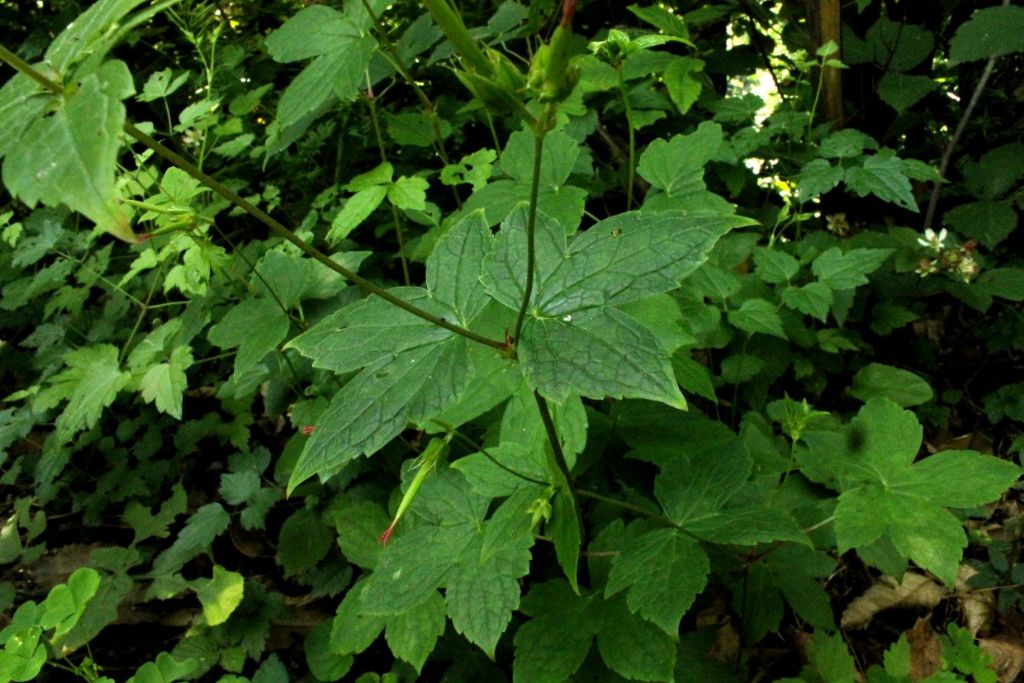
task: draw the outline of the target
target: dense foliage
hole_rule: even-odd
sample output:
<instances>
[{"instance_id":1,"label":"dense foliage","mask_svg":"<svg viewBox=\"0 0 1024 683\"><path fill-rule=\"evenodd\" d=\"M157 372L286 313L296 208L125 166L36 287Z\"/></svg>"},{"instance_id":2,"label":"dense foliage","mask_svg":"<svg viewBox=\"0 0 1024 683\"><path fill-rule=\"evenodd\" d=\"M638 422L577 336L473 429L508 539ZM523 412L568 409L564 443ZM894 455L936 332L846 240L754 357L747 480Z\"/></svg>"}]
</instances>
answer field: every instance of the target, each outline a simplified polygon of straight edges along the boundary
<instances>
[{"instance_id":1,"label":"dense foliage","mask_svg":"<svg viewBox=\"0 0 1024 683\"><path fill-rule=\"evenodd\" d=\"M1024 447L1024 259L1017 212L1024 209L1024 8L1007 3L895 2L739 2L481 1L210 2L121 0L20 4L0 1L5 85L0 90L0 330L0 580L0 680L390 681L806 681L1011 680L1024 666L1019 459Z\"/></svg>"}]
</instances>

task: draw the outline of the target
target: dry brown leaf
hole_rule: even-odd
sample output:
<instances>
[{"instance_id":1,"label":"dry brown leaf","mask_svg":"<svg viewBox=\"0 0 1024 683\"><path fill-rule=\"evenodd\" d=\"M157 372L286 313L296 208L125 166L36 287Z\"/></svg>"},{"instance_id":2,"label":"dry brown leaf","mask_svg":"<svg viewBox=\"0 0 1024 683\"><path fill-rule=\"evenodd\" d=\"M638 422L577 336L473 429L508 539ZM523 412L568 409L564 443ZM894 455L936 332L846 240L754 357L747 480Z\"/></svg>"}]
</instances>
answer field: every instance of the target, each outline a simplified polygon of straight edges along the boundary
<instances>
[{"instance_id":1,"label":"dry brown leaf","mask_svg":"<svg viewBox=\"0 0 1024 683\"><path fill-rule=\"evenodd\" d=\"M978 640L978 646L993 656L993 666L998 674L1000 683L1012 683L1018 680L1024 670L1024 644L1020 640L1007 637L1000 636L990 639L982 638Z\"/></svg>"},{"instance_id":2,"label":"dry brown leaf","mask_svg":"<svg viewBox=\"0 0 1024 683\"><path fill-rule=\"evenodd\" d=\"M991 591L978 591L968 586L968 581L979 572L968 565L961 565L959 571L955 588L956 595L966 622L966 627L975 638L980 634L988 634L990 630L996 615L995 594Z\"/></svg>"},{"instance_id":3,"label":"dry brown leaf","mask_svg":"<svg viewBox=\"0 0 1024 683\"><path fill-rule=\"evenodd\" d=\"M930 609L936 606L946 595L946 589L929 577L921 574L908 572L901 583L889 576L883 576L861 596L853 600L843 613L841 619L841 628L846 629L856 629L866 627L877 612L894 607L922 607Z\"/></svg>"},{"instance_id":4,"label":"dry brown leaf","mask_svg":"<svg viewBox=\"0 0 1024 683\"><path fill-rule=\"evenodd\" d=\"M911 679L916 681L927 677L942 669L942 646L940 637L931 626L929 618L920 618L907 633L908 643L910 647L911 673Z\"/></svg>"},{"instance_id":5,"label":"dry brown leaf","mask_svg":"<svg viewBox=\"0 0 1024 683\"><path fill-rule=\"evenodd\" d=\"M715 641L707 654L708 658L717 661L725 663L731 663L736 661L736 657L739 651L741 643L739 634L735 627L730 623L725 623L718 629Z\"/></svg>"}]
</instances>

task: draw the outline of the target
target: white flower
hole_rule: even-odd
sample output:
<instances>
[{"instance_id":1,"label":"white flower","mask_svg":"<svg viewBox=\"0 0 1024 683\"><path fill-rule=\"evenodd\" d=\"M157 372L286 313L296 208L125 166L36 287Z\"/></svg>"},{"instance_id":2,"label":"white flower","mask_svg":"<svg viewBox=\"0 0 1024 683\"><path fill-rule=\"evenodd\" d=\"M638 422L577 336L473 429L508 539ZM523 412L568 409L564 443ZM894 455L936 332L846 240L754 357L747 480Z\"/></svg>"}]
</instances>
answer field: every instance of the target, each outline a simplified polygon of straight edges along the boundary
<instances>
[{"instance_id":1,"label":"white flower","mask_svg":"<svg viewBox=\"0 0 1024 683\"><path fill-rule=\"evenodd\" d=\"M929 248L936 252L941 251L948 233L943 227L937 235L931 228L925 230L924 234L924 238L918 238L917 242L921 245Z\"/></svg>"}]
</instances>

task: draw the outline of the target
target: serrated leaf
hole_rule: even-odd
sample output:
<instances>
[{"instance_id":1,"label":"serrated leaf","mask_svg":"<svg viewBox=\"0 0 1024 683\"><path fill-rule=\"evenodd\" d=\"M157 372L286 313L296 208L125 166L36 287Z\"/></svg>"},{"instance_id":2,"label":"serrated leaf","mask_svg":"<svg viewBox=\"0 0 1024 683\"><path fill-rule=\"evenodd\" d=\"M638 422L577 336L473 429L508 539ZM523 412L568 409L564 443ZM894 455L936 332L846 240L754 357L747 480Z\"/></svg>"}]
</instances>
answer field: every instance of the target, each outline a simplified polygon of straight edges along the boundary
<instances>
[{"instance_id":1,"label":"serrated leaf","mask_svg":"<svg viewBox=\"0 0 1024 683\"><path fill-rule=\"evenodd\" d=\"M729 311L727 316L730 323L741 330L751 335L755 333L761 333L785 339L787 338L782 326L782 322L776 307L764 299L746 299L739 309Z\"/></svg>"},{"instance_id":2,"label":"serrated leaf","mask_svg":"<svg viewBox=\"0 0 1024 683\"><path fill-rule=\"evenodd\" d=\"M830 164L826 159L814 159L803 166L797 178L800 199L807 200L825 193L833 189L843 180L845 172L842 166Z\"/></svg>"},{"instance_id":3,"label":"serrated leaf","mask_svg":"<svg viewBox=\"0 0 1024 683\"><path fill-rule=\"evenodd\" d=\"M204 615L207 625L214 626L224 623L241 603L244 592L244 577L239 573L227 570L218 565L214 565L212 578L200 581L196 590L197 597L202 605Z\"/></svg>"},{"instance_id":4,"label":"serrated leaf","mask_svg":"<svg viewBox=\"0 0 1024 683\"><path fill-rule=\"evenodd\" d=\"M838 247L832 247L819 255L812 264L812 270L820 282L826 285L833 290L843 290L852 289L868 282L867 275L878 269L890 255L894 253L894 249L856 248L843 253Z\"/></svg>"},{"instance_id":5,"label":"serrated leaf","mask_svg":"<svg viewBox=\"0 0 1024 683\"><path fill-rule=\"evenodd\" d=\"M816 457L818 465L832 471L841 493L835 512L835 531L840 551L869 546L880 539L889 541L897 552L935 574L948 585L953 584L967 539L959 520L946 510L946 506L964 507L983 504L996 498L1020 476L1020 468L1008 462L975 453L946 452L915 462L922 439L922 430L915 416L887 398L870 399L846 429L846 447L834 452L841 441L833 441L827 456L815 446L800 458L802 463Z\"/></svg>"},{"instance_id":6,"label":"serrated leaf","mask_svg":"<svg viewBox=\"0 0 1024 683\"><path fill-rule=\"evenodd\" d=\"M48 206L64 205L86 216L104 230L128 242L136 241L128 220L120 207L115 182L115 164L120 147L121 129L125 119L125 109L121 102L127 76L127 86L131 89L131 81L123 62L111 62L111 67L86 76L75 91L53 101L57 109L50 115L35 119L24 132L24 138L34 140L34 144L13 145L7 152L2 169L3 180L10 194L32 207L41 202ZM120 65L123 73L113 65Z\"/></svg>"},{"instance_id":7,"label":"serrated leaf","mask_svg":"<svg viewBox=\"0 0 1024 683\"><path fill-rule=\"evenodd\" d=\"M401 614L388 618L385 633L386 640L393 655L409 663L420 673L438 638L443 634L446 625L445 604L439 594L434 591L428 599L419 605Z\"/></svg>"},{"instance_id":8,"label":"serrated leaf","mask_svg":"<svg viewBox=\"0 0 1024 683\"><path fill-rule=\"evenodd\" d=\"M401 176L387 188L387 196L390 203L403 210L416 210L421 211L425 209L426 191L430 185L424 178L413 176L414 177Z\"/></svg>"},{"instance_id":9,"label":"serrated leaf","mask_svg":"<svg viewBox=\"0 0 1024 683\"><path fill-rule=\"evenodd\" d=\"M351 460L361 455L374 453L403 430L408 421L421 421L439 412L463 391L472 366L464 337L450 337L445 340L413 349L368 365L337 394L320 418L313 434L292 472L289 481L289 490L293 490L298 484L315 475L328 476Z\"/></svg>"},{"instance_id":10,"label":"serrated leaf","mask_svg":"<svg viewBox=\"0 0 1024 683\"><path fill-rule=\"evenodd\" d=\"M888 398L904 408L922 404L932 399L933 393L931 386L924 380L912 372L891 366L878 363L871 363L857 372L849 392L853 396L865 402L876 396Z\"/></svg>"},{"instance_id":11,"label":"serrated leaf","mask_svg":"<svg viewBox=\"0 0 1024 683\"><path fill-rule=\"evenodd\" d=\"M514 639L515 655L513 666L513 683L562 683L570 678L582 664L590 650L592 641L600 626L593 613L596 604L592 596L578 596L565 581L554 581L535 586L523 602L530 601L531 607L528 612L533 618L518 628Z\"/></svg>"},{"instance_id":12,"label":"serrated leaf","mask_svg":"<svg viewBox=\"0 0 1024 683\"><path fill-rule=\"evenodd\" d=\"M194 362L190 346L179 346L174 349L168 362L150 366L140 381L141 395L146 402L155 403L158 410L180 420L182 415L182 397L187 385L186 371Z\"/></svg>"},{"instance_id":13,"label":"serrated leaf","mask_svg":"<svg viewBox=\"0 0 1024 683\"><path fill-rule=\"evenodd\" d=\"M565 487L566 483L563 482L563 487L557 490L552 500L552 518L546 526L546 530L551 537L554 544L558 561L573 590L578 592L578 568L580 544L582 540L578 514L572 495Z\"/></svg>"},{"instance_id":14,"label":"serrated leaf","mask_svg":"<svg viewBox=\"0 0 1024 683\"><path fill-rule=\"evenodd\" d=\"M337 242L345 238L367 218L382 202L389 193L389 187L382 185L375 185L361 190L346 200L342 208L335 217L326 238L332 243Z\"/></svg>"},{"instance_id":15,"label":"serrated leaf","mask_svg":"<svg viewBox=\"0 0 1024 683\"><path fill-rule=\"evenodd\" d=\"M890 202L915 213L919 210L901 160L890 150L883 150L875 154L864 158L863 165L847 168L845 174L845 183L848 189L862 197L872 194L884 201Z\"/></svg>"},{"instance_id":16,"label":"serrated leaf","mask_svg":"<svg viewBox=\"0 0 1024 683\"><path fill-rule=\"evenodd\" d=\"M901 113L915 104L930 92L938 88L939 84L933 79L927 76L919 75L912 75L891 71L887 71L880 80L877 91L880 98L898 112Z\"/></svg>"},{"instance_id":17,"label":"serrated leaf","mask_svg":"<svg viewBox=\"0 0 1024 683\"><path fill-rule=\"evenodd\" d=\"M108 343L69 351L64 358L67 368L52 377L49 386L40 393L38 401L50 407L66 399L68 403L56 421L57 433L61 439L68 439L79 430L90 428L98 421L104 408L112 403L120 390L126 386L131 377L130 373L121 370L116 347Z\"/></svg>"},{"instance_id":18,"label":"serrated leaf","mask_svg":"<svg viewBox=\"0 0 1024 683\"><path fill-rule=\"evenodd\" d=\"M165 574L176 570L201 552L212 543L213 539L225 530L230 522L230 516L219 503L210 503L200 508L190 517L174 542L153 561L153 574Z\"/></svg>"},{"instance_id":19,"label":"serrated leaf","mask_svg":"<svg viewBox=\"0 0 1024 683\"><path fill-rule=\"evenodd\" d=\"M719 124L712 122L702 122L691 135L676 135L669 140L657 139L651 143L640 157L637 167L637 172L654 186L671 196L683 196L700 192L706 189L703 179L704 167L714 157L722 143L722 129Z\"/></svg>"},{"instance_id":20,"label":"serrated leaf","mask_svg":"<svg viewBox=\"0 0 1024 683\"><path fill-rule=\"evenodd\" d=\"M254 367L279 346L287 336L290 324L287 314L271 299L248 298L243 300L226 313L222 319L208 330L207 337L210 342L221 348L238 348L234 366L235 375L241 375Z\"/></svg>"},{"instance_id":21,"label":"serrated leaf","mask_svg":"<svg viewBox=\"0 0 1024 683\"><path fill-rule=\"evenodd\" d=\"M602 658L609 668L626 678L648 681L673 681L677 645L674 639L663 632L659 627L630 613L621 597L606 602L602 610L602 628L597 637L598 648Z\"/></svg>"},{"instance_id":22,"label":"serrated leaf","mask_svg":"<svg viewBox=\"0 0 1024 683\"><path fill-rule=\"evenodd\" d=\"M958 27L950 43L950 63L954 65L963 62L989 58L1024 50L1024 8L1017 5L983 8L974 12L969 19Z\"/></svg>"},{"instance_id":23,"label":"serrated leaf","mask_svg":"<svg viewBox=\"0 0 1024 683\"><path fill-rule=\"evenodd\" d=\"M708 558L699 543L675 529L665 528L652 531L630 540L614 560L605 590L605 596L610 597L627 588L627 604L632 611L655 623L673 638L677 637L681 619L706 584L710 567Z\"/></svg>"},{"instance_id":24,"label":"serrated leaf","mask_svg":"<svg viewBox=\"0 0 1024 683\"><path fill-rule=\"evenodd\" d=\"M992 248L1004 240L1016 229L1018 222L1017 213L1010 202L985 200L963 204L945 213L943 219L960 234L977 239L984 246Z\"/></svg>"},{"instance_id":25,"label":"serrated leaf","mask_svg":"<svg viewBox=\"0 0 1024 683\"><path fill-rule=\"evenodd\" d=\"M753 257L759 275L762 280L770 284L778 284L789 281L799 270L799 262L791 255L777 248L769 248L759 247L754 250Z\"/></svg>"},{"instance_id":26,"label":"serrated leaf","mask_svg":"<svg viewBox=\"0 0 1024 683\"><path fill-rule=\"evenodd\" d=\"M823 322L827 319L828 313L833 301L833 292L828 286L820 282L813 282L799 287L787 287L782 293L782 301L786 306L811 316Z\"/></svg>"},{"instance_id":27,"label":"serrated leaf","mask_svg":"<svg viewBox=\"0 0 1024 683\"><path fill-rule=\"evenodd\" d=\"M527 381L546 397L561 403L573 392L592 398L615 397L646 398L682 408L686 404L675 381L668 355L651 332L637 323L627 315L613 308L586 310L559 318L536 318L525 325L519 347L519 355Z\"/></svg>"},{"instance_id":28,"label":"serrated leaf","mask_svg":"<svg viewBox=\"0 0 1024 683\"><path fill-rule=\"evenodd\" d=\"M488 300L481 282L482 264L491 246L492 239L490 230L482 212L471 212L452 227L437 243L427 260L427 275L426 286L432 297L449 305L458 315L463 324L467 324L482 311Z\"/></svg>"},{"instance_id":29,"label":"serrated leaf","mask_svg":"<svg viewBox=\"0 0 1024 683\"><path fill-rule=\"evenodd\" d=\"M286 578L312 569L325 557L334 543L334 538L317 514L307 508L301 508L286 519L278 535L276 561L283 569Z\"/></svg>"}]
</instances>

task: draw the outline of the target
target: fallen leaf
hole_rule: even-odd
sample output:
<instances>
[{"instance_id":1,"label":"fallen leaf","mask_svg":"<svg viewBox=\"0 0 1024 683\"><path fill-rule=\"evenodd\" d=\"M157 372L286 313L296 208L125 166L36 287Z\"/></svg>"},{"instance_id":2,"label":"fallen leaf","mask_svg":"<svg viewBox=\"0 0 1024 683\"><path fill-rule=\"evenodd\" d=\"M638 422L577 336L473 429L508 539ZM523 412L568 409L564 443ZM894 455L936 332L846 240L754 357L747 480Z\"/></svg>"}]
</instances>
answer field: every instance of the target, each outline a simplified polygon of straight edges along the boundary
<instances>
[{"instance_id":1,"label":"fallen leaf","mask_svg":"<svg viewBox=\"0 0 1024 683\"><path fill-rule=\"evenodd\" d=\"M976 637L980 634L988 634L996 614L995 595L993 591L979 591L972 588L969 584L969 580L979 572L968 565L961 565L955 587L955 594L960 604L967 628L972 635Z\"/></svg>"},{"instance_id":2,"label":"fallen leaf","mask_svg":"<svg viewBox=\"0 0 1024 683\"><path fill-rule=\"evenodd\" d=\"M841 628L846 629L856 629L866 627L877 612L896 607L922 607L930 609L936 606L946 595L946 590L939 584L928 576L908 572L901 583L889 576L881 576L877 583L870 587L859 597L853 600L843 613L841 619Z\"/></svg>"},{"instance_id":3,"label":"fallen leaf","mask_svg":"<svg viewBox=\"0 0 1024 683\"><path fill-rule=\"evenodd\" d=\"M978 639L978 646L993 656L993 666L999 677L999 683L1014 683L1024 670L1024 644L1020 640L1002 636L989 639L984 638Z\"/></svg>"},{"instance_id":4,"label":"fallen leaf","mask_svg":"<svg viewBox=\"0 0 1024 683\"><path fill-rule=\"evenodd\" d=\"M914 626L906 633L910 647L911 671L911 679L916 681L927 677L939 671L942 666L942 646L940 637L931 626L930 619L926 617L918 619Z\"/></svg>"}]
</instances>

